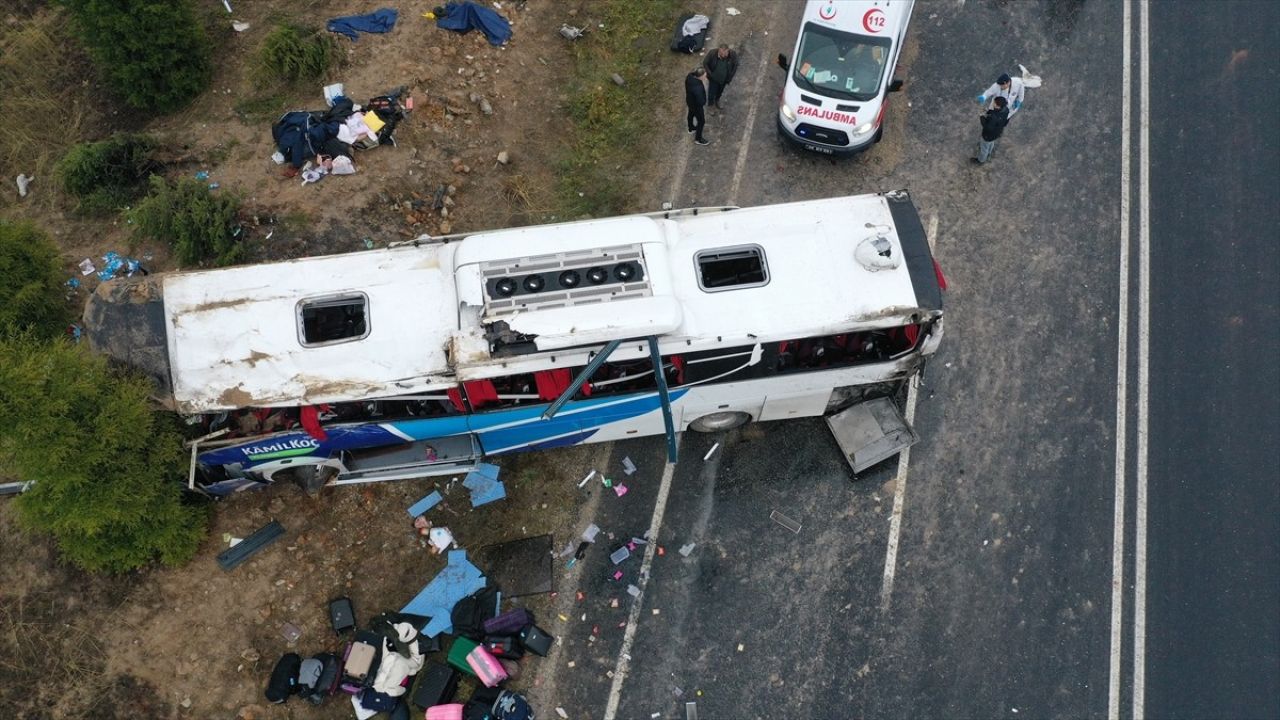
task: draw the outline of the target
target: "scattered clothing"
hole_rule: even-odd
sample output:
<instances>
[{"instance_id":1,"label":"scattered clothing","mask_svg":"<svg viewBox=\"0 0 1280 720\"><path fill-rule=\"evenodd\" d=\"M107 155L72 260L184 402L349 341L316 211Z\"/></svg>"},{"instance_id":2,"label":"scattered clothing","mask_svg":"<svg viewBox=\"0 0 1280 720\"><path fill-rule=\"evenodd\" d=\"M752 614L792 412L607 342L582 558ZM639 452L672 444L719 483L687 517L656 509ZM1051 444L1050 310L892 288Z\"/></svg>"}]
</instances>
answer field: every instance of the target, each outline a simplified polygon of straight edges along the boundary
<instances>
[{"instance_id":1,"label":"scattered clothing","mask_svg":"<svg viewBox=\"0 0 1280 720\"><path fill-rule=\"evenodd\" d=\"M329 20L326 27L328 31L344 35L354 42L360 32L371 33L386 33L393 29L396 23L398 15L396 10L388 8L383 8L368 14L334 18Z\"/></svg>"},{"instance_id":2,"label":"scattered clothing","mask_svg":"<svg viewBox=\"0 0 1280 720\"><path fill-rule=\"evenodd\" d=\"M979 103L991 108L995 97L1004 97L1008 105L1008 112L1010 119L1019 111L1025 98L1025 84L1023 78L1001 75L998 80L986 89L978 98Z\"/></svg>"},{"instance_id":3,"label":"scattered clothing","mask_svg":"<svg viewBox=\"0 0 1280 720\"><path fill-rule=\"evenodd\" d=\"M687 114L687 123L688 131L695 134L695 142L706 144L702 134L705 123L704 107L707 101L706 89L700 77L691 72L686 76L685 83Z\"/></svg>"},{"instance_id":4,"label":"scattered clothing","mask_svg":"<svg viewBox=\"0 0 1280 720\"><path fill-rule=\"evenodd\" d=\"M993 108L980 117L982 132L978 155L975 159L977 163L982 164L987 162L994 151L996 142L1001 136L1009 118L1008 108Z\"/></svg>"},{"instance_id":5,"label":"scattered clothing","mask_svg":"<svg viewBox=\"0 0 1280 720\"><path fill-rule=\"evenodd\" d=\"M710 20L708 16L698 14L691 17L684 22L682 26L682 31L685 36L690 36L698 34L705 30L710 25Z\"/></svg>"},{"instance_id":6,"label":"scattered clothing","mask_svg":"<svg viewBox=\"0 0 1280 720\"><path fill-rule=\"evenodd\" d=\"M732 80L738 68L738 57L736 52L731 49L725 49L723 58L721 54L721 50L717 49L707 54L702 64L707 71L708 89L707 104L717 108L722 93Z\"/></svg>"},{"instance_id":7,"label":"scattered clothing","mask_svg":"<svg viewBox=\"0 0 1280 720\"><path fill-rule=\"evenodd\" d=\"M506 19L493 10L477 4L471 0L466 0L462 3L450 2L445 7L445 14L437 19L436 24L438 28L465 33L474 28L482 31L491 45L502 46L512 35L510 24Z\"/></svg>"},{"instance_id":8,"label":"scattered clothing","mask_svg":"<svg viewBox=\"0 0 1280 720\"><path fill-rule=\"evenodd\" d=\"M678 19L673 31L673 35L670 46L671 50L690 54L702 51L709 33L710 19L704 15L687 14Z\"/></svg>"}]
</instances>

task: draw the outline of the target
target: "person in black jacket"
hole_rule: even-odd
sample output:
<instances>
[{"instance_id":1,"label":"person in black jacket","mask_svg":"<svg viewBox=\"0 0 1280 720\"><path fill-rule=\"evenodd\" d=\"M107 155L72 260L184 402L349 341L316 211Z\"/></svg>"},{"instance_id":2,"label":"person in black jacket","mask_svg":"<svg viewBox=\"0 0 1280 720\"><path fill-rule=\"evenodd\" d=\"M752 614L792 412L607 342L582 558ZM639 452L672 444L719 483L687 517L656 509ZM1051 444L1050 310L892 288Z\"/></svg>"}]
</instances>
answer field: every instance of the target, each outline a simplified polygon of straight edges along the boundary
<instances>
[{"instance_id":1,"label":"person in black jacket","mask_svg":"<svg viewBox=\"0 0 1280 720\"><path fill-rule=\"evenodd\" d=\"M721 44L717 50L706 55L702 64L707 71L708 89L708 105L718 108L721 95L736 73L738 62L737 54L729 48L728 44Z\"/></svg>"},{"instance_id":2,"label":"person in black jacket","mask_svg":"<svg viewBox=\"0 0 1280 720\"><path fill-rule=\"evenodd\" d=\"M977 157L972 158L972 162L978 164L986 163L994 151L996 144L1009 120L1008 104L1005 98L997 96L993 100L993 107L980 116L982 131Z\"/></svg>"},{"instance_id":3,"label":"person in black jacket","mask_svg":"<svg viewBox=\"0 0 1280 720\"><path fill-rule=\"evenodd\" d=\"M703 80L706 73L702 67L697 67L685 77L686 104L688 109L687 117L688 133L695 133L695 143L699 145L707 145L710 141L705 140L702 133L705 122L704 108L707 101L707 95Z\"/></svg>"}]
</instances>

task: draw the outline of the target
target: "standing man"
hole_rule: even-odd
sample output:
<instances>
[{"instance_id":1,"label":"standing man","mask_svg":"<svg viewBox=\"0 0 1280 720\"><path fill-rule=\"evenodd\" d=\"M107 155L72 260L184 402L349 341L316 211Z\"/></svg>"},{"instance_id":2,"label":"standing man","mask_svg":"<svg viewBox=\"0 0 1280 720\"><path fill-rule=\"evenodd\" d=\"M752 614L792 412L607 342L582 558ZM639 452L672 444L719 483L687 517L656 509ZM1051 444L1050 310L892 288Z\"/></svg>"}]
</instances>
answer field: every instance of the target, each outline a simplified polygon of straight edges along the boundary
<instances>
[{"instance_id":1,"label":"standing man","mask_svg":"<svg viewBox=\"0 0 1280 720\"><path fill-rule=\"evenodd\" d=\"M985 112L980 118L982 129L981 138L977 157L972 158L972 163L983 164L987 162L994 151L996 144L1009 120L1008 104L1004 97L996 96L992 102L993 107Z\"/></svg>"},{"instance_id":2,"label":"standing man","mask_svg":"<svg viewBox=\"0 0 1280 720\"><path fill-rule=\"evenodd\" d=\"M738 64L737 53L730 49L727 44L721 44L717 50L709 54L704 58L703 65L708 75L708 106L719 108L719 101L722 94L735 75Z\"/></svg>"},{"instance_id":3,"label":"standing man","mask_svg":"<svg viewBox=\"0 0 1280 720\"><path fill-rule=\"evenodd\" d=\"M977 97L978 103L985 105L996 97L1003 97L1009 105L1009 119L1021 109L1025 95L1025 84L1021 78L1012 78L1007 74L1001 74L995 83Z\"/></svg>"},{"instance_id":4,"label":"standing man","mask_svg":"<svg viewBox=\"0 0 1280 720\"><path fill-rule=\"evenodd\" d=\"M705 122L704 107L707 102L707 92L702 80L706 73L702 67L697 67L685 78L686 103L688 110L687 117L688 133L695 133L695 143L699 145L708 145L709 141L705 140L702 133Z\"/></svg>"}]
</instances>

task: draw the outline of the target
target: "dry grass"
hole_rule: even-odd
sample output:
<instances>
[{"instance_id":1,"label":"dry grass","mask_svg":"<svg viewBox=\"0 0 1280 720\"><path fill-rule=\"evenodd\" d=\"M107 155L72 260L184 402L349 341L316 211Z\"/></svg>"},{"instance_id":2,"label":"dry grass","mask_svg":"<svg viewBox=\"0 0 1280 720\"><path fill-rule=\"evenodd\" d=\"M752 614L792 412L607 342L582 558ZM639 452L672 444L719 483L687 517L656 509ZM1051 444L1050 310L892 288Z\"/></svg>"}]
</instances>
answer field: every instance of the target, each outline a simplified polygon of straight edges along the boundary
<instances>
[{"instance_id":1,"label":"dry grass","mask_svg":"<svg viewBox=\"0 0 1280 720\"><path fill-rule=\"evenodd\" d=\"M0 124L0 166L12 172L36 177L41 189L52 187L52 168L68 148L88 131L94 115L87 97L75 91L88 86L79 79L86 73L87 61L78 54L66 13L56 7L38 11L14 24L0 25L0 85L4 90L7 122ZM52 192L35 192L26 200L47 207L56 202L57 194ZM0 194L0 204L7 204L18 197L12 189L12 177L5 177L11 190Z\"/></svg>"}]
</instances>

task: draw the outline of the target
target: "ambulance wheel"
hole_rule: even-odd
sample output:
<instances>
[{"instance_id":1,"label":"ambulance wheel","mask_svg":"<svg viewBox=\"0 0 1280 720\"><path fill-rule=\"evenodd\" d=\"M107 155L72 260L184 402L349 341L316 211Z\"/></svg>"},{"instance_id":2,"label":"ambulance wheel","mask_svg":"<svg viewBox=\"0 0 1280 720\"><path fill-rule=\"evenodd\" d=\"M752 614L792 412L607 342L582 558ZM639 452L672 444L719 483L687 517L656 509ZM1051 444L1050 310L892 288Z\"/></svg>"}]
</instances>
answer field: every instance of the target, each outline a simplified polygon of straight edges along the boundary
<instances>
[{"instance_id":1,"label":"ambulance wheel","mask_svg":"<svg viewBox=\"0 0 1280 720\"><path fill-rule=\"evenodd\" d=\"M883 133L883 125L879 129L878 127L876 134L874 138L873 143L878 143L881 141Z\"/></svg>"},{"instance_id":2,"label":"ambulance wheel","mask_svg":"<svg viewBox=\"0 0 1280 720\"><path fill-rule=\"evenodd\" d=\"M751 416L746 412L731 411L713 413L699 417L690 424L690 429L699 432L708 433L734 429L742 426L751 420Z\"/></svg>"}]
</instances>

